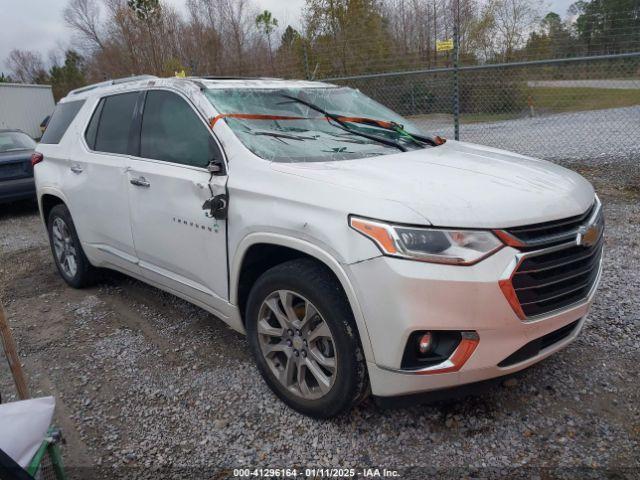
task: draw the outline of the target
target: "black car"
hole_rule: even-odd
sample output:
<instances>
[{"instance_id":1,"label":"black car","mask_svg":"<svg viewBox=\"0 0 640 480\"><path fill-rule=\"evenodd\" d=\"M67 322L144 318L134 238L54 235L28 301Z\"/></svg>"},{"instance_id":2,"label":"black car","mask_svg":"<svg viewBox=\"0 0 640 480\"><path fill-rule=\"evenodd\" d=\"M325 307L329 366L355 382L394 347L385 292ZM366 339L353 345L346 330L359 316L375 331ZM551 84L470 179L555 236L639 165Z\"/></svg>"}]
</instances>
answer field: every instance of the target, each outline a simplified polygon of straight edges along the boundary
<instances>
[{"instance_id":1,"label":"black car","mask_svg":"<svg viewBox=\"0 0 640 480\"><path fill-rule=\"evenodd\" d=\"M31 161L31 156L34 151L36 143L33 139L23 132L19 130L0 130L0 204L17 200L35 198L35 186Z\"/></svg>"}]
</instances>

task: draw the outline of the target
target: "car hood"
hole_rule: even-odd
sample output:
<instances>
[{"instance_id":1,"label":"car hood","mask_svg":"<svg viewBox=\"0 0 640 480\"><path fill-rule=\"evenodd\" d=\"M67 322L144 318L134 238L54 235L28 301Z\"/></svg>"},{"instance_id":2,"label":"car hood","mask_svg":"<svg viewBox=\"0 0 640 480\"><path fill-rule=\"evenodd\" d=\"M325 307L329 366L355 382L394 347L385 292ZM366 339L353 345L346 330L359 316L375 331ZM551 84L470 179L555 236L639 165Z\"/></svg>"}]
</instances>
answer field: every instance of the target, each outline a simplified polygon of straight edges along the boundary
<instances>
[{"instance_id":1,"label":"car hood","mask_svg":"<svg viewBox=\"0 0 640 480\"><path fill-rule=\"evenodd\" d=\"M426 222L439 226L478 228L501 228L538 223L578 215L587 210L594 200L594 190L590 183L577 173L552 163L488 147L447 140L444 145L434 148L350 161L295 163L273 163L272 168L280 172L295 175L360 192L367 195L402 203L423 217ZM357 214L362 212L350 211L348 213Z\"/></svg>"}]
</instances>

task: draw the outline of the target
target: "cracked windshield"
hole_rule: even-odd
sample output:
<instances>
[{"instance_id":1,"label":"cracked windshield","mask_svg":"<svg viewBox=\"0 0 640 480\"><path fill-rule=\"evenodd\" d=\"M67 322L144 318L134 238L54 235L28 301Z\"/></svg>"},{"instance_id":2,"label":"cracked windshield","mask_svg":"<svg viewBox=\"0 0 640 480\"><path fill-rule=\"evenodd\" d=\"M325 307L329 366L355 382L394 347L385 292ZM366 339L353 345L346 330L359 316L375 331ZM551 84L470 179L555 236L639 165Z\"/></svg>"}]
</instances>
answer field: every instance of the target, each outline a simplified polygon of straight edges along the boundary
<instances>
[{"instance_id":1,"label":"cracked windshield","mask_svg":"<svg viewBox=\"0 0 640 480\"><path fill-rule=\"evenodd\" d=\"M427 136L408 120L364 95L356 89L330 87L326 88L283 89L208 89L205 94L220 114L213 122L224 120L247 148L260 157L268 160L280 162L303 162L349 160L391 154L435 146L439 142Z\"/></svg>"}]
</instances>

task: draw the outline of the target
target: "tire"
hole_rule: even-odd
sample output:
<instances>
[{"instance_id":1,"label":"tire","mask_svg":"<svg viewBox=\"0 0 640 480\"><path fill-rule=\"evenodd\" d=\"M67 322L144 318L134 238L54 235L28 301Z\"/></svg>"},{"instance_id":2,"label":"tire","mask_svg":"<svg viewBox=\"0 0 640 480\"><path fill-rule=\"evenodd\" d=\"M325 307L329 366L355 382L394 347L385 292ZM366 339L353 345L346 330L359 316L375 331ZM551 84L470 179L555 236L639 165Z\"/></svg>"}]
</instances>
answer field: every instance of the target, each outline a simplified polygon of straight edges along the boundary
<instances>
[{"instance_id":1,"label":"tire","mask_svg":"<svg viewBox=\"0 0 640 480\"><path fill-rule=\"evenodd\" d=\"M95 284L97 271L89 262L82 248L69 210L65 205L60 204L53 207L48 215L47 226L51 248L55 263L59 273L67 284L78 289Z\"/></svg>"},{"instance_id":2,"label":"tire","mask_svg":"<svg viewBox=\"0 0 640 480\"><path fill-rule=\"evenodd\" d=\"M260 372L269 387L281 400L296 411L315 418L328 418L345 412L368 396L369 388L365 359L353 315L342 287L326 267L311 259L297 259L275 266L259 277L250 292L246 310L246 326L249 345Z\"/></svg>"}]
</instances>

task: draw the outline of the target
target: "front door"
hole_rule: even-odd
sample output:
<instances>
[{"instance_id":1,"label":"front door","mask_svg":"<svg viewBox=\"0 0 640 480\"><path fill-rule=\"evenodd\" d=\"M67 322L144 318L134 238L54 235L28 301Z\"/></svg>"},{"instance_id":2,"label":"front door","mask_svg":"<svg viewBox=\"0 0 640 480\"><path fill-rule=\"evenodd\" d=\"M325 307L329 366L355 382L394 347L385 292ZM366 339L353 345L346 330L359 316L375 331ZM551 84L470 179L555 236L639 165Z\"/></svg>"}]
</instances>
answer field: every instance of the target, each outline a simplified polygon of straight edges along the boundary
<instances>
[{"instance_id":1,"label":"front door","mask_svg":"<svg viewBox=\"0 0 640 480\"><path fill-rule=\"evenodd\" d=\"M215 195L225 193L226 176L212 176L206 168L212 159L221 157L221 152L207 124L186 99L176 93L165 90L152 90L147 93L141 117L139 155L130 159L128 172L130 205L134 243L142 275L153 282L161 284L214 307L228 298L226 236L226 221L207 217L202 207L205 201Z\"/></svg>"}]
</instances>

